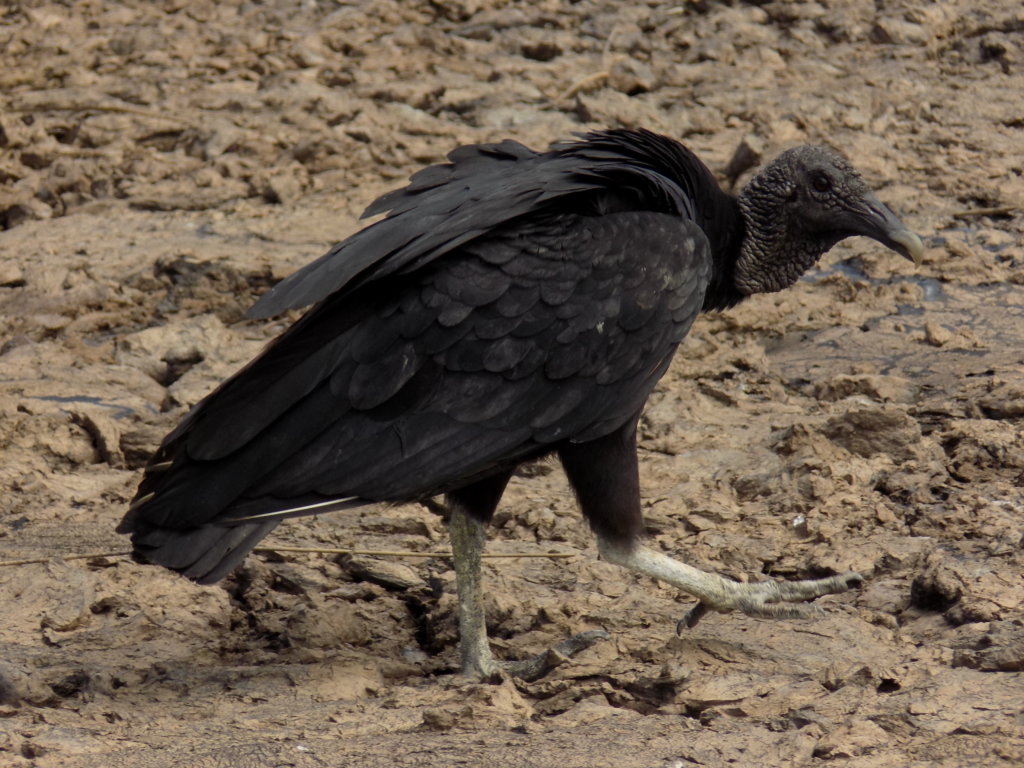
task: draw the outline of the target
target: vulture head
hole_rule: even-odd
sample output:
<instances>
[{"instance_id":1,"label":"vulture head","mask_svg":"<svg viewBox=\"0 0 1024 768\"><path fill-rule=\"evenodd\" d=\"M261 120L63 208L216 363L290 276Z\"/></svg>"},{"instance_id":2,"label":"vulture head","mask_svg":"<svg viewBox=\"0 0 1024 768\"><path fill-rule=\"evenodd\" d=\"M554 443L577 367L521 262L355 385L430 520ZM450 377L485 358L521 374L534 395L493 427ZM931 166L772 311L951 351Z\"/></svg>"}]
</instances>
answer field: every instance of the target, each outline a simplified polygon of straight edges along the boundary
<instances>
[{"instance_id":1,"label":"vulture head","mask_svg":"<svg viewBox=\"0 0 1024 768\"><path fill-rule=\"evenodd\" d=\"M747 231L735 269L735 286L744 294L779 291L791 285L831 247L845 238L859 235L871 238L918 264L923 251L923 244L870 189L855 169L835 151L821 146L799 146L782 153L755 176L738 196Z\"/></svg>"}]
</instances>

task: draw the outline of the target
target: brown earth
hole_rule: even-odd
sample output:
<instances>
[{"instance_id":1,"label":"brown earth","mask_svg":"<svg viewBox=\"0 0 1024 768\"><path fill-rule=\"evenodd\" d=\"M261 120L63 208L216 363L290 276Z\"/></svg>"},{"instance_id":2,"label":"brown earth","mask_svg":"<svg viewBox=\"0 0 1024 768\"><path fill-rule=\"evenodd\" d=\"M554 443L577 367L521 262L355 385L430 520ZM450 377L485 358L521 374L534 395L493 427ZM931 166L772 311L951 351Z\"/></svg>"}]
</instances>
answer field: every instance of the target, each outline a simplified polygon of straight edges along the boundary
<instances>
[{"instance_id":1,"label":"brown earth","mask_svg":"<svg viewBox=\"0 0 1024 768\"><path fill-rule=\"evenodd\" d=\"M48 562L0 567L0 766L621 766L984 766L1024 764L1024 434L1024 116L1024 10L1015 2L869 0L772 3L450 0L338 2L82 2L0 3L0 560L51 558ZM446 560L265 552L252 558L225 584L208 588L115 554L67 561L65 555L124 552L127 543L113 532L148 455L190 406L285 325L243 320L244 309L269 285L352 231L365 203L460 143L514 137L538 147L587 127L644 126L682 138L715 169L725 170L738 147L764 158L797 141L828 142L842 149L929 246L920 269L864 240L841 244L797 287L700 320L651 402L642 425L642 471L650 541L680 559L739 578L805 578L853 568L869 577L862 590L824 600L822 617L785 623L714 614L680 637L673 630L691 601L668 588L601 562L556 466L535 466L513 482L489 542L491 552L574 553L574 558L489 560L490 627L499 655L520 658L576 631L605 627L613 636L537 683L478 684L456 676L453 575ZM442 523L421 508L374 508L283 525L268 545L428 551L447 546Z\"/></svg>"}]
</instances>

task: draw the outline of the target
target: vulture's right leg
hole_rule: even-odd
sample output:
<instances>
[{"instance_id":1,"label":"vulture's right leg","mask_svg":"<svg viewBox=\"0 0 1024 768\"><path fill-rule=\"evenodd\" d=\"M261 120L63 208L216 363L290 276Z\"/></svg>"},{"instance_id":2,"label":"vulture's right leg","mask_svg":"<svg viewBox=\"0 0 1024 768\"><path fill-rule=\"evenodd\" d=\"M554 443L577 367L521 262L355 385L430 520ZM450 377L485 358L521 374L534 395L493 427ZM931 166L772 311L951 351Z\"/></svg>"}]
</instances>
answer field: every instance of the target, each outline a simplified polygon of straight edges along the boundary
<instances>
[{"instance_id":1,"label":"vulture's right leg","mask_svg":"<svg viewBox=\"0 0 1024 768\"><path fill-rule=\"evenodd\" d=\"M540 678L575 654L608 637L604 630L592 630L574 635L535 657L519 661L498 662L493 658L487 634L482 583L481 557L484 549L486 526L490 520L510 477L511 473L486 479L448 494L445 499L450 512L449 529L458 593L460 647L463 674L480 679L494 678L501 670L530 682Z\"/></svg>"},{"instance_id":2,"label":"vulture's right leg","mask_svg":"<svg viewBox=\"0 0 1024 768\"><path fill-rule=\"evenodd\" d=\"M851 572L816 580L743 583L705 572L642 546L639 542L642 530L636 445L636 422L632 421L617 432L590 442L564 445L559 453L567 475L577 495L582 510L597 535L599 552L608 561L667 583L697 598L699 602L678 625L677 629L694 626L708 610L723 612L739 611L754 617L783 619L805 617L821 612L820 608L804 603L824 595L843 592L860 584L863 580L859 574Z\"/></svg>"}]
</instances>

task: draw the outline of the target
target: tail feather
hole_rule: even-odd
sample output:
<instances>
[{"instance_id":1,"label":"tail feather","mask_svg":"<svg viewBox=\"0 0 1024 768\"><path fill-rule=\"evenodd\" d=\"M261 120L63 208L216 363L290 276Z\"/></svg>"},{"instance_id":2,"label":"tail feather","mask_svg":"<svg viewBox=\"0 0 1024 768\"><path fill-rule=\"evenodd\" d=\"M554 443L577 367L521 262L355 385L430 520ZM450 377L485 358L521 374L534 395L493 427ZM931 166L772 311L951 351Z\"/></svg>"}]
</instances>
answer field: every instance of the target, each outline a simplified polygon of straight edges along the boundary
<instances>
[{"instance_id":1,"label":"tail feather","mask_svg":"<svg viewBox=\"0 0 1024 768\"><path fill-rule=\"evenodd\" d=\"M362 506L372 502L354 497L328 499L314 494L290 500L267 498L242 500L223 511L222 516L208 523L184 528L174 528L149 520L146 505L155 499L152 493L141 496L130 508L118 528L118 533L131 533L135 556L140 560L176 570L201 584L211 584L221 579L237 566L254 547L284 519Z\"/></svg>"},{"instance_id":2,"label":"tail feather","mask_svg":"<svg viewBox=\"0 0 1024 768\"><path fill-rule=\"evenodd\" d=\"M263 499L243 502L232 506L218 522L222 525L229 525L233 526L245 523L272 521L279 522L288 518L307 516L364 506L374 502L358 497L346 497L326 499L317 494L310 494L305 497L291 500L291 506L284 509L280 508L281 500Z\"/></svg>"},{"instance_id":3,"label":"tail feather","mask_svg":"<svg viewBox=\"0 0 1024 768\"><path fill-rule=\"evenodd\" d=\"M143 561L161 565L178 571L201 584L211 584L221 579L234 569L257 544L277 526L279 519L243 524L231 527L209 525L183 530L147 526L144 522L133 531L132 539L136 556Z\"/></svg>"},{"instance_id":4,"label":"tail feather","mask_svg":"<svg viewBox=\"0 0 1024 768\"><path fill-rule=\"evenodd\" d=\"M277 526L277 520L239 526L231 528L218 538L215 545L208 548L204 554L183 572L184 575L194 579L201 584L210 584L218 581L232 571L252 550L257 544Z\"/></svg>"}]
</instances>

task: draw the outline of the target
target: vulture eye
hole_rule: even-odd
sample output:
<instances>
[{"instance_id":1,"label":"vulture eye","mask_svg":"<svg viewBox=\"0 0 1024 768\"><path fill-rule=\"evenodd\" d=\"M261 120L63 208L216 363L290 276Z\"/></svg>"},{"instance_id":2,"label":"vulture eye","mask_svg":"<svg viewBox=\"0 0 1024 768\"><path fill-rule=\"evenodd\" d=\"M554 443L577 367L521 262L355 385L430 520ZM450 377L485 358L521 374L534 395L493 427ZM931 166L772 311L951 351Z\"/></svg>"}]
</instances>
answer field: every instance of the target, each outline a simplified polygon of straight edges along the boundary
<instances>
[{"instance_id":1,"label":"vulture eye","mask_svg":"<svg viewBox=\"0 0 1024 768\"><path fill-rule=\"evenodd\" d=\"M823 193L828 191L831 189L832 183L828 175L821 173L816 173L812 180L812 185L815 191Z\"/></svg>"}]
</instances>

